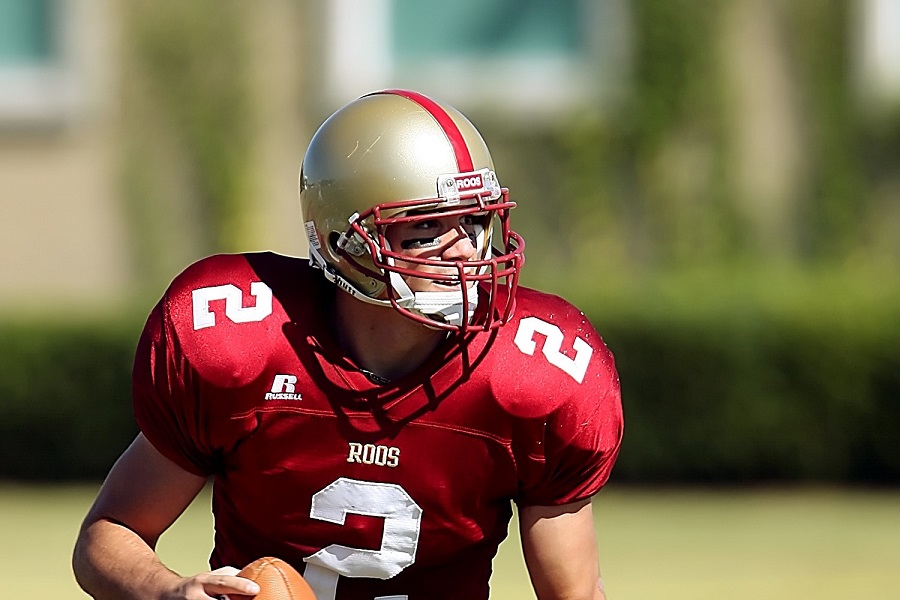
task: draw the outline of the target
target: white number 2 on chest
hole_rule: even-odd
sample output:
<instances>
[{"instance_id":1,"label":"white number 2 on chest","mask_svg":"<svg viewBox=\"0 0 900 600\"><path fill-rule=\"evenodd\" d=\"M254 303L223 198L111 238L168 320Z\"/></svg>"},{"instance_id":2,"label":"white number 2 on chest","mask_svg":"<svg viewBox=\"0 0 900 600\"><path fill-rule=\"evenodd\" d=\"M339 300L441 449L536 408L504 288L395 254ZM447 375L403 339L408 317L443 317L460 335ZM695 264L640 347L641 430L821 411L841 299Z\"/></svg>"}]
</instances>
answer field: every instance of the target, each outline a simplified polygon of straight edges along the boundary
<instances>
[{"instance_id":1,"label":"white number 2 on chest","mask_svg":"<svg viewBox=\"0 0 900 600\"><path fill-rule=\"evenodd\" d=\"M380 550L362 549L333 544L304 559L307 564L304 575L320 600L333 600L340 576L386 579L396 575L414 563L420 534L422 510L403 488L396 484L362 481L341 477L314 495L310 514L311 518L343 525L348 514L364 515L384 518L384 530ZM407 600L405 596L382 596L373 600Z\"/></svg>"}]
</instances>

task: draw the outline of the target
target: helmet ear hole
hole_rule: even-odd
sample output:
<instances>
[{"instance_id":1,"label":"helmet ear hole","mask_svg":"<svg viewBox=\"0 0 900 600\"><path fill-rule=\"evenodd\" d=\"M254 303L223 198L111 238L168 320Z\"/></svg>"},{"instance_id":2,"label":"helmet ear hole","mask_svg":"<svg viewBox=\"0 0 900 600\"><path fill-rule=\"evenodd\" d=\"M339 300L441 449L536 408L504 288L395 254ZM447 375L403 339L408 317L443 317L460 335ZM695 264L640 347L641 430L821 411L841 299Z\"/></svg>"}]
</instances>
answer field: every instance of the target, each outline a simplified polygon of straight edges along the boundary
<instances>
[{"instance_id":1,"label":"helmet ear hole","mask_svg":"<svg viewBox=\"0 0 900 600\"><path fill-rule=\"evenodd\" d=\"M329 247L330 252L334 255L337 255L338 247L338 242L340 238L340 234L335 231L331 231L328 236L327 242Z\"/></svg>"}]
</instances>

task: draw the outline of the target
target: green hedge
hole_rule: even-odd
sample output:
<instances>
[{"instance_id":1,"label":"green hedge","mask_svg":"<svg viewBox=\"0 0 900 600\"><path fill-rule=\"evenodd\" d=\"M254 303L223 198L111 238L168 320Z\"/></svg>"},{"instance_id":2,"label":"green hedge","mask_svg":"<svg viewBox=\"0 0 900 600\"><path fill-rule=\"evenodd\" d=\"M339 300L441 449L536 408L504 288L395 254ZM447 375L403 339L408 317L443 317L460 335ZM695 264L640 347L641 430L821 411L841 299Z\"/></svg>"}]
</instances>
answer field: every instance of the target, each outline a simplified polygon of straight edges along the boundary
<instances>
[{"instance_id":1,"label":"green hedge","mask_svg":"<svg viewBox=\"0 0 900 600\"><path fill-rule=\"evenodd\" d=\"M606 327L606 339L618 358L626 420L626 432L617 475L632 481L691 481L792 480L900 482L900 453L896 439L900 428L900 329L872 334L849 335L827 324L812 328L773 319L754 323L731 321L684 323L617 322Z\"/></svg>"},{"instance_id":2,"label":"green hedge","mask_svg":"<svg viewBox=\"0 0 900 600\"><path fill-rule=\"evenodd\" d=\"M636 482L699 482L787 480L842 482L900 483L900 293L896 276L866 273L801 276L792 272L760 275L719 271L691 277L682 276L625 291L599 281L596 290L573 291L574 299L591 318L616 356L623 392L626 432L615 477Z\"/></svg>"},{"instance_id":3,"label":"green hedge","mask_svg":"<svg viewBox=\"0 0 900 600\"><path fill-rule=\"evenodd\" d=\"M133 354L140 328L133 319L122 319L113 326L108 322L0 324L0 477L30 480L56 480L95 479L103 476L137 432L130 410L130 377Z\"/></svg>"},{"instance_id":4,"label":"green hedge","mask_svg":"<svg viewBox=\"0 0 900 600\"><path fill-rule=\"evenodd\" d=\"M616 356L622 382L626 422L625 440L614 478L635 483L690 482L797 481L900 483L900 454L897 439L900 428L900 305L891 296L845 285L819 286L782 297L749 294L740 289L702 293L703 286L687 285L678 293L661 285L619 295L585 289L571 295L596 324ZM136 432L130 412L130 366L141 323L123 317L116 327L94 323L0 325L0 478L35 479L92 479L102 476Z\"/></svg>"}]
</instances>

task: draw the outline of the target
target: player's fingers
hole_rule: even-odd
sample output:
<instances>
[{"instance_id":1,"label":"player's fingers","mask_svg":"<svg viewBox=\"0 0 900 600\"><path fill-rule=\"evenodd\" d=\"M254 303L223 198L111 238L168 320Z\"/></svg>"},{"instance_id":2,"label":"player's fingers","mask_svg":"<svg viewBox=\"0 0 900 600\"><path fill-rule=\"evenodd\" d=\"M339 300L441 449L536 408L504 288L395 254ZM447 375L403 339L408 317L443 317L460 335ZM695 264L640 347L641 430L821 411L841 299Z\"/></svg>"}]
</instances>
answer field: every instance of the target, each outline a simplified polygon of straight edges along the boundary
<instances>
[{"instance_id":1,"label":"player's fingers","mask_svg":"<svg viewBox=\"0 0 900 600\"><path fill-rule=\"evenodd\" d=\"M225 566L211 571L211 574L233 576L235 576L239 573L239 569L231 566ZM232 600L227 593L225 594L217 594L210 588L205 587L205 592L213 596L217 600Z\"/></svg>"},{"instance_id":2,"label":"player's fingers","mask_svg":"<svg viewBox=\"0 0 900 600\"><path fill-rule=\"evenodd\" d=\"M236 576L212 572L197 577L197 582L201 584L205 593L213 597L230 594L247 595L253 596L259 593L260 589L257 583L245 578Z\"/></svg>"}]
</instances>

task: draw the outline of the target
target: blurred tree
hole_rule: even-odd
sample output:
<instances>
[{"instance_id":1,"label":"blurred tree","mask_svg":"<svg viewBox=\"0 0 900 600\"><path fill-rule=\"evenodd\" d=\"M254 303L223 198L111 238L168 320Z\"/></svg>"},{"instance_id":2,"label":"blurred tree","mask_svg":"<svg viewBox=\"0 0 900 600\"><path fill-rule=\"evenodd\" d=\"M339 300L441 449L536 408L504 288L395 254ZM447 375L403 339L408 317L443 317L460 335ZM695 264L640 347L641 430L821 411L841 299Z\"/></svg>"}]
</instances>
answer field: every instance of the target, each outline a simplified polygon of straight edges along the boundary
<instances>
[{"instance_id":1,"label":"blurred tree","mask_svg":"<svg viewBox=\"0 0 900 600\"><path fill-rule=\"evenodd\" d=\"M586 272L609 269L608 261L620 265L627 273L738 264L842 265L855 257L870 262L898 261L900 253L889 223L898 223L898 129L891 118L867 116L858 103L854 74L854 37L860 4L844 0L789 2L781 0L738 0L707 3L637 0L631 3L634 44L630 90L619 105L572 116L555 131L539 133L529 141L518 134L519 151L524 167L515 176L540 193L537 223L520 214L534 240L531 267L551 276L558 259L573 260ZM557 182L553 188L536 181L537 176ZM543 266L545 251L553 258Z\"/></svg>"},{"instance_id":2,"label":"blurred tree","mask_svg":"<svg viewBox=\"0 0 900 600\"><path fill-rule=\"evenodd\" d=\"M247 31L244 23L248 7L237 1L198 0L178 3L160 3L140 0L120 5L123 34L122 174L125 198L134 224L136 262L145 281L167 280L184 266L185 257L192 259L216 251L241 250L241 235L248 199L252 142L251 112L252 100L247 61Z\"/></svg>"},{"instance_id":3,"label":"blurred tree","mask_svg":"<svg viewBox=\"0 0 900 600\"><path fill-rule=\"evenodd\" d=\"M636 46L635 55L633 101L626 107L620 135L632 165L635 199L643 226L644 257L657 266L674 267L722 258L743 244L735 218L726 160L728 156L725 135L725 91L715 49L722 13L722 3L696 3L684 0L663 3L643 0L633 3Z\"/></svg>"},{"instance_id":4,"label":"blurred tree","mask_svg":"<svg viewBox=\"0 0 900 600\"><path fill-rule=\"evenodd\" d=\"M803 211L804 219L799 231L804 239L804 254L814 259L839 260L860 245L860 224L871 205L862 160L862 123L858 105L854 100L852 26L856 21L854 12L860 5L846 0L823 0L791 3L783 2L785 34L794 42L789 46L796 80L801 92L802 113L807 134L810 171Z\"/></svg>"}]
</instances>

